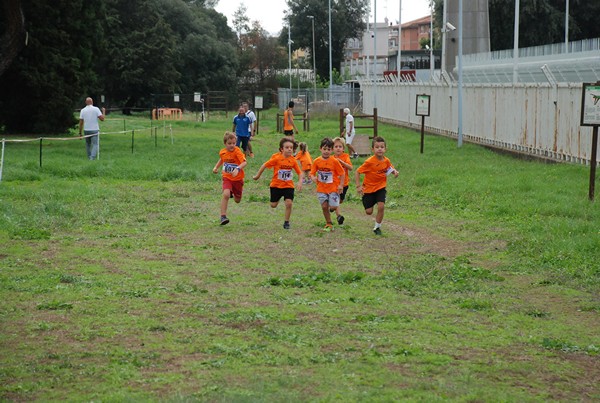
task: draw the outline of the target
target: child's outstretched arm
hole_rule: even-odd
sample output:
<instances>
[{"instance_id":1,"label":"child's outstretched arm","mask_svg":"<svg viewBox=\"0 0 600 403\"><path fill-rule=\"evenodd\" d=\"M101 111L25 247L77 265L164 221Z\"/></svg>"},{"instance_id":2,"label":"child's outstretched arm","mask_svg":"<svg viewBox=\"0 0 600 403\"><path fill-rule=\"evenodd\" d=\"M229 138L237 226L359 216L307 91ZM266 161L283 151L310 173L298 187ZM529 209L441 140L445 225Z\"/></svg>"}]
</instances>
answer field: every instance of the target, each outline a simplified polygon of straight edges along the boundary
<instances>
[{"instance_id":1,"label":"child's outstretched arm","mask_svg":"<svg viewBox=\"0 0 600 403\"><path fill-rule=\"evenodd\" d=\"M222 166L223 162L220 158L219 160L213 169L213 173L218 173L220 167Z\"/></svg>"},{"instance_id":2,"label":"child's outstretched arm","mask_svg":"<svg viewBox=\"0 0 600 403\"><path fill-rule=\"evenodd\" d=\"M258 180L266 168L266 164L262 164L258 171L253 177L254 180Z\"/></svg>"},{"instance_id":3,"label":"child's outstretched arm","mask_svg":"<svg viewBox=\"0 0 600 403\"><path fill-rule=\"evenodd\" d=\"M355 183L358 194L362 196L364 194L362 185L360 182L360 173L357 171L355 171Z\"/></svg>"}]
</instances>

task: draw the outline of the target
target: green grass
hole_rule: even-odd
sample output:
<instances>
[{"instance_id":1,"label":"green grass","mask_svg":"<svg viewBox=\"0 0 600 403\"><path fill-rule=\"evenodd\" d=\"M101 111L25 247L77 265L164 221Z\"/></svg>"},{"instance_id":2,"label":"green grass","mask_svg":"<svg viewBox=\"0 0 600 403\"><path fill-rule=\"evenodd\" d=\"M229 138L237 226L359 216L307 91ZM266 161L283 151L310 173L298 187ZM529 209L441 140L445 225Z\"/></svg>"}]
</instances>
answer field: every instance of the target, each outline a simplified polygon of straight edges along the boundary
<instances>
[{"instance_id":1,"label":"green grass","mask_svg":"<svg viewBox=\"0 0 600 403\"><path fill-rule=\"evenodd\" d=\"M278 147L273 110L261 112L261 133L254 142L256 158L249 160L242 204L229 206L230 225L219 227L220 177L212 173L224 131L231 129L230 118L213 117L207 122L173 122L170 129L160 125L156 144L143 117L129 118L124 125L137 130L132 154L130 133L103 135L100 161L87 162L83 141L43 141L43 167L39 168L39 143L7 143L0 195L0 400L351 401L592 401L600 399L598 356L600 344L600 208L587 200L588 167L520 160L469 144L457 150L455 141L427 135L424 155L419 154L419 133L382 124L379 131L388 141L388 155L401 173L398 179L390 178L382 237L372 235L372 218L366 216L352 184L343 210L347 222L332 233L322 233L323 218L311 185L295 196L291 231L283 230L283 205L271 210L268 201L269 170L258 182L249 179ZM337 135L337 117L320 117L311 122L311 132L298 134L316 157L320 138ZM123 131L123 121L116 118L104 123L104 132Z\"/></svg>"}]
</instances>

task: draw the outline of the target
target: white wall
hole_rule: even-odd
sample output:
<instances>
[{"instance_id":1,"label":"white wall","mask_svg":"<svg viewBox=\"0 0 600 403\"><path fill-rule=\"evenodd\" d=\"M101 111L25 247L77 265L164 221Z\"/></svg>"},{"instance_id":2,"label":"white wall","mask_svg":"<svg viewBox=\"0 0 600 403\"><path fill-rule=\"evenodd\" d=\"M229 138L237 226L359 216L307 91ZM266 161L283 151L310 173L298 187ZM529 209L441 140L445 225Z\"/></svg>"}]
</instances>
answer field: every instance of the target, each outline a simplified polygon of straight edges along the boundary
<instances>
[{"instance_id":1,"label":"white wall","mask_svg":"<svg viewBox=\"0 0 600 403\"><path fill-rule=\"evenodd\" d=\"M549 85L533 85L469 84L463 86L463 140L573 162L588 164L590 159L592 127L579 127L581 110L582 84L559 84L556 88ZM420 127L421 118L415 115L416 94L430 94L431 116L425 119L426 131L457 137L458 125L458 94L456 86L416 83L400 83L394 82L373 84L367 80L360 83L363 93L363 111L372 111L376 99L378 115L382 120L416 128Z\"/></svg>"}]
</instances>

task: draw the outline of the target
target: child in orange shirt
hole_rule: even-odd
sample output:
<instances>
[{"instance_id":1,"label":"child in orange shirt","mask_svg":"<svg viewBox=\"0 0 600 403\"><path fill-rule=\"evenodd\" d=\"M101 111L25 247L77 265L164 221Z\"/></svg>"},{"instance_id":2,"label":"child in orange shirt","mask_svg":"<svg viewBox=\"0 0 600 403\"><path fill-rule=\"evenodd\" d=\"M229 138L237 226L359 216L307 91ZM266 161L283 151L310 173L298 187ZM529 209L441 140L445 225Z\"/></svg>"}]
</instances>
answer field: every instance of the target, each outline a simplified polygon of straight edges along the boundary
<instances>
[{"instance_id":1,"label":"child in orange shirt","mask_svg":"<svg viewBox=\"0 0 600 403\"><path fill-rule=\"evenodd\" d=\"M340 163L344 169L345 177L343 185L343 189L340 195L340 205L344 202L345 198L349 185L349 171L352 170L353 166L350 160L350 155L344 152L346 144L344 138L340 137L337 137L333 139L334 144L333 149L334 156ZM337 221L339 225L343 224L345 219L343 215L341 215L340 206L339 206L331 212L335 211L337 217Z\"/></svg>"},{"instance_id":2,"label":"child in orange shirt","mask_svg":"<svg viewBox=\"0 0 600 403\"><path fill-rule=\"evenodd\" d=\"M299 142L299 151L295 157L301 165L302 170L303 170L305 175L305 179L304 183L308 184L312 183L310 176L310 171L312 164L312 159L310 154L307 149L307 144L304 142Z\"/></svg>"},{"instance_id":3,"label":"child in orange shirt","mask_svg":"<svg viewBox=\"0 0 600 403\"><path fill-rule=\"evenodd\" d=\"M220 167L223 166L222 173L222 188L223 190L221 202L221 211L220 224L225 225L230 222L226 215L229 199L233 197L236 203L240 203L243 191L244 168L247 164L244 152L238 147L236 147L236 134L231 132L225 132L224 139L225 148L221 149L219 153L219 159L213 169L213 173L217 173Z\"/></svg>"},{"instance_id":4,"label":"child in orange shirt","mask_svg":"<svg viewBox=\"0 0 600 403\"><path fill-rule=\"evenodd\" d=\"M324 138L321 142L320 146L321 156L316 158L313 162L311 169L311 179L317 183L317 196L321 205L326 224L323 230L328 231L333 231L330 208L336 209L339 205L339 194L343 191L344 175L344 169L337 159L331 156L334 144L330 138Z\"/></svg>"},{"instance_id":5,"label":"child in orange shirt","mask_svg":"<svg viewBox=\"0 0 600 403\"><path fill-rule=\"evenodd\" d=\"M266 168L273 168L273 176L270 185L270 200L272 208L276 208L282 196L285 204L285 220L283 226L284 229L290 229L290 219L294 195L294 187L292 170L299 174L298 191L300 192L302 188L303 173L293 155L294 145L294 141L289 137L285 137L280 140L279 148L280 153L273 154L270 159L261 166L259 170L253 178L254 180L258 180Z\"/></svg>"},{"instance_id":6,"label":"child in orange shirt","mask_svg":"<svg viewBox=\"0 0 600 403\"><path fill-rule=\"evenodd\" d=\"M383 220L384 212L384 206L386 199L386 192L387 176L391 174L398 178L398 171L394 168L389 159L385 157L386 147L385 140L381 137L377 136L373 140L372 144L373 156L369 157L356 171L355 176L357 191L362 197L362 202L367 215L372 215L375 204L377 204L377 212L373 232L377 235L381 235L382 233L380 228ZM362 186L360 183L360 175L364 173L364 180Z\"/></svg>"}]
</instances>

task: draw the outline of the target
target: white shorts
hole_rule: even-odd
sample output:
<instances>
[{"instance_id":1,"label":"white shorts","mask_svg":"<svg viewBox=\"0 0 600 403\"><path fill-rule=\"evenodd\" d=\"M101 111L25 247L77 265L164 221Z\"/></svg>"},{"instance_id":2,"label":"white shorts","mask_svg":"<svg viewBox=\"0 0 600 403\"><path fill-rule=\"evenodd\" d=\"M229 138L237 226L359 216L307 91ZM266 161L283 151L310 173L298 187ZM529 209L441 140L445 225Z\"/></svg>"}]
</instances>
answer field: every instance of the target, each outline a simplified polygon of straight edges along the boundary
<instances>
[{"instance_id":1,"label":"white shorts","mask_svg":"<svg viewBox=\"0 0 600 403\"><path fill-rule=\"evenodd\" d=\"M340 204L340 197L338 193L323 193L317 192L317 196L321 205L322 205L326 202L328 202L329 207L338 207Z\"/></svg>"},{"instance_id":2,"label":"white shorts","mask_svg":"<svg viewBox=\"0 0 600 403\"><path fill-rule=\"evenodd\" d=\"M353 139L355 136L355 134L351 134L353 135L346 135L346 140L345 138L346 144L352 144Z\"/></svg>"}]
</instances>

